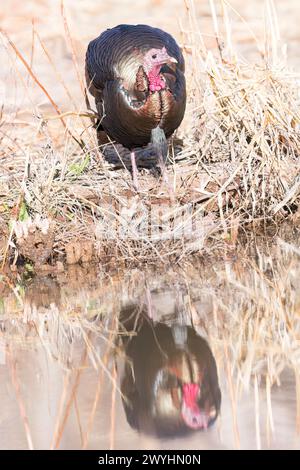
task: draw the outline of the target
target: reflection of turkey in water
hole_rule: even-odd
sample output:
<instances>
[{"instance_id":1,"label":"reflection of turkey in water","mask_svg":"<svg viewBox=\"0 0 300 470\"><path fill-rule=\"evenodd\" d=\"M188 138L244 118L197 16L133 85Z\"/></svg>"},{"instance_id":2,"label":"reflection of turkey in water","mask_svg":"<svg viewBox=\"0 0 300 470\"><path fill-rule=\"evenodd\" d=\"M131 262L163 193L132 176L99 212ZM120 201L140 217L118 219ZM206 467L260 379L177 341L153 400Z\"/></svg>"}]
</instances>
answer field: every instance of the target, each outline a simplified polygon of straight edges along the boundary
<instances>
[{"instance_id":1,"label":"reflection of turkey in water","mask_svg":"<svg viewBox=\"0 0 300 470\"><path fill-rule=\"evenodd\" d=\"M3 351L4 379L11 391L8 395L0 396L3 409L7 407L16 420L11 427L12 432L17 427L21 443L16 444L16 434L10 443L9 437L2 439L2 447L26 447L26 442L33 447L89 448L94 433L102 435L106 430L110 448L126 428L136 433L157 439L179 437L199 431L207 431L219 416L221 398L215 361L207 341L196 332L188 319L183 299L183 293L175 289L146 291L134 302L130 299L122 301L118 311L108 315L88 298L89 292L84 291L86 305L80 305L82 317L75 318L77 306L68 312L61 311L62 289L51 279L36 280L25 290L24 311L27 320L20 345L16 340L21 328L13 329L11 322L1 322L2 337L7 341ZM43 439L34 436L38 431L35 415L39 415L48 430ZM83 308L89 304L93 313L87 318ZM123 410L123 420L119 417L120 406ZM79 435L74 439L75 429ZM100 447L109 447L103 442ZM43 345L38 344L38 336ZM99 424L99 419L106 424Z\"/></svg>"},{"instance_id":2,"label":"reflection of turkey in water","mask_svg":"<svg viewBox=\"0 0 300 470\"><path fill-rule=\"evenodd\" d=\"M128 422L134 428L140 431L169 436L184 434L192 430L200 430L207 429L216 419L220 408L221 396L219 388L215 361L206 341L198 335L191 327L174 323L171 327L161 323L154 324L144 313L137 319L131 311L130 323L136 321L136 336L125 340L127 357L131 360L126 365L121 387L124 397L123 401Z\"/></svg>"},{"instance_id":3,"label":"reflection of turkey in water","mask_svg":"<svg viewBox=\"0 0 300 470\"><path fill-rule=\"evenodd\" d=\"M112 276L94 271L92 267L75 267L57 277L34 278L23 288L1 290L0 310L0 448L73 449L198 449L239 448L299 448L297 426L300 408L297 403L299 348L297 332L300 326L299 307L299 283L300 265L297 257L283 256L273 260L270 271L270 257L260 255L259 272L252 260L213 263L210 268L157 273L134 270Z\"/></svg>"}]
</instances>

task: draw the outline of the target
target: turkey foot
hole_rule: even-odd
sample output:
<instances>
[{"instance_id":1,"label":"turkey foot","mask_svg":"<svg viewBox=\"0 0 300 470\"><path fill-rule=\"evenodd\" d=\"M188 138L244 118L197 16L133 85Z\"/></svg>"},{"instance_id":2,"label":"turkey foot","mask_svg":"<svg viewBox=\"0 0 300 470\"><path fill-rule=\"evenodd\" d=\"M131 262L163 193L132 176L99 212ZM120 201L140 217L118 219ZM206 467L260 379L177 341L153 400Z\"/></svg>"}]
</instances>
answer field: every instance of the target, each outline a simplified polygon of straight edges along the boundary
<instances>
[{"instance_id":1,"label":"turkey foot","mask_svg":"<svg viewBox=\"0 0 300 470\"><path fill-rule=\"evenodd\" d=\"M139 190L138 175L138 171L136 163L135 152L133 151L132 150L130 154L131 160L132 173L133 183L134 187L137 192Z\"/></svg>"}]
</instances>

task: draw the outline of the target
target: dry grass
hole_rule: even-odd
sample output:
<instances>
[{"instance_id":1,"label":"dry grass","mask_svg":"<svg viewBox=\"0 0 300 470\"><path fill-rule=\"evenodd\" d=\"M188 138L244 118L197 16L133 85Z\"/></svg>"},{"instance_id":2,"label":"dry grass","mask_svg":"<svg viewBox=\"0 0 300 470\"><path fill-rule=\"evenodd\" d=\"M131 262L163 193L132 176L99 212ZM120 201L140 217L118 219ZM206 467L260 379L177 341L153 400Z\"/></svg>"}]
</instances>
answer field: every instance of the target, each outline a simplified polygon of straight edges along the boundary
<instances>
[{"instance_id":1,"label":"dry grass","mask_svg":"<svg viewBox=\"0 0 300 470\"><path fill-rule=\"evenodd\" d=\"M300 146L299 127L299 88L297 76L289 70L280 41L277 22L272 2L267 2L264 49L259 45L260 63L249 63L235 52L230 19L241 21L226 1L221 2L222 14L217 16L215 3L210 1L212 20L217 49L207 50L204 39L199 31L193 2L186 1L186 14L188 21L182 29L182 44L186 56L189 103L184 127L181 132L182 141L174 140L170 145L170 162L167 173L167 183L150 169L141 170L141 190L138 194L134 191L130 174L125 167L128 161L128 152L113 143L105 148L98 148L95 133L85 108L84 89L75 46L63 5L61 10L67 43L71 53L78 84L82 94L80 99L74 100L52 56L33 25L33 46L42 48L59 85L63 87L72 107L63 112L41 82L31 66L32 59L25 57L4 31L2 38L9 60L15 67L17 86L29 95L28 85L23 75L24 69L44 96L56 114L42 112L33 104L34 117L23 126L19 110L17 118L4 108L1 121L0 223L1 236L0 253L3 267L8 259L13 265L20 256L39 267L43 264L40 251L51 252L50 263L60 260L73 263L117 257L121 261L132 263L178 261L217 245L225 238L235 242L238 232L248 224L277 222L297 211L300 191L298 154ZM152 164L151 148L140 152L140 160ZM56 234L52 241L48 231L41 228L44 222ZM12 126L21 130L12 133Z\"/></svg>"}]
</instances>

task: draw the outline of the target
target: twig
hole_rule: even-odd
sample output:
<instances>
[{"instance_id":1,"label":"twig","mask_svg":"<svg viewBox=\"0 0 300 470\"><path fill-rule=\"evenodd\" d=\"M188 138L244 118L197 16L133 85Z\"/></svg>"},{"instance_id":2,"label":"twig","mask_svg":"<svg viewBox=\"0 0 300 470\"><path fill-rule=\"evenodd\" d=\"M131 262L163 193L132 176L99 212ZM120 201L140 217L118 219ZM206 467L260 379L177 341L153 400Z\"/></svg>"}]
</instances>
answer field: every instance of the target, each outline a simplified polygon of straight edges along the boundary
<instances>
[{"instance_id":1,"label":"twig","mask_svg":"<svg viewBox=\"0 0 300 470\"><path fill-rule=\"evenodd\" d=\"M113 366L112 379L112 386L111 407L111 416L110 424L111 422L110 429L110 450L114 450L115 436L115 424L116 404L116 389L117 369L116 364L115 362Z\"/></svg>"},{"instance_id":2,"label":"twig","mask_svg":"<svg viewBox=\"0 0 300 470\"><path fill-rule=\"evenodd\" d=\"M9 360L8 361L10 368L11 373L12 383L14 387L16 395L20 413L23 423L27 440L28 446L30 450L34 450L33 442L26 410L23 398L22 397L20 385L17 375L17 364L16 360L12 356L12 352L9 346L7 346L7 352Z\"/></svg>"},{"instance_id":3,"label":"twig","mask_svg":"<svg viewBox=\"0 0 300 470\"><path fill-rule=\"evenodd\" d=\"M59 116L46 116L48 115L43 116L43 120L45 121L59 119L69 116L83 117L92 118L98 118L98 115L90 113L85 112L79 113L81 112L75 112L69 111L64 113L57 115Z\"/></svg>"},{"instance_id":4,"label":"twig","mask_svg":"<svg viewBox=\"0 0 300 470\"><path fill-rule=\"evenodd\" d=\"M7 40L19 59L23 64L32 78L35 82L42 90L57 113L60 117L60 119L66 130L70 135L82 149L85 149L85 145L83 141L76 138L68 128L64 120L60 115L62 114L58 106L45 88L37 77L28 63L16 46L5 31L1 29L1 32Z\"/></svg>"}]
</instances>

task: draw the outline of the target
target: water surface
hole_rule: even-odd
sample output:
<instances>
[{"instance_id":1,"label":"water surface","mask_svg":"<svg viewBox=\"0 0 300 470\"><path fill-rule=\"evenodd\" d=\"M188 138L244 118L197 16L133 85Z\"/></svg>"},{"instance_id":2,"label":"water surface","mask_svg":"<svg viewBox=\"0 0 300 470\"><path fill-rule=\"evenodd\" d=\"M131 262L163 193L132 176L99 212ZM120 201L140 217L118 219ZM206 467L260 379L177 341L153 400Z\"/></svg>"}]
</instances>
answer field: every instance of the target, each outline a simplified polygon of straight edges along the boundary
<instances>
[{"instance_id":1,"label":"water surface","mask_svg":"<svg viewBox=\"0 0 300 470\"><path fill-rule=\"evenodd\" d=\"M196 268L175 268L164 273L136 270L108 275L92 267L75 267L57 277L36 278L25 283L18 277L8 285L4 281L1 293L0 324L0 449L50 448L71 449L220 449L243 448L300 448L299 433L299 364L300 358L299 335L299 259L297 246L279 240L277 245L263 251L256 249L253 255L231 255Z\"/></svg>"}]
</instances>

